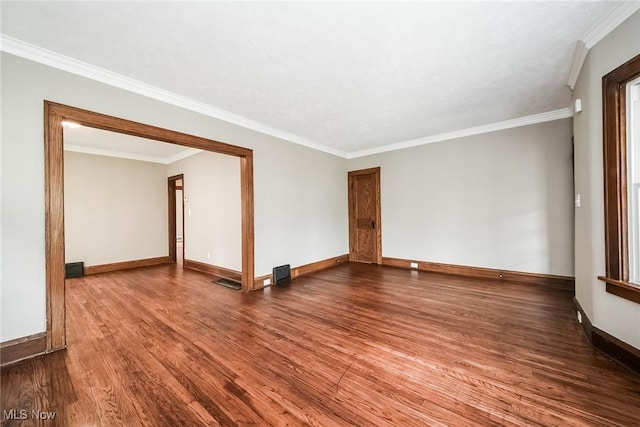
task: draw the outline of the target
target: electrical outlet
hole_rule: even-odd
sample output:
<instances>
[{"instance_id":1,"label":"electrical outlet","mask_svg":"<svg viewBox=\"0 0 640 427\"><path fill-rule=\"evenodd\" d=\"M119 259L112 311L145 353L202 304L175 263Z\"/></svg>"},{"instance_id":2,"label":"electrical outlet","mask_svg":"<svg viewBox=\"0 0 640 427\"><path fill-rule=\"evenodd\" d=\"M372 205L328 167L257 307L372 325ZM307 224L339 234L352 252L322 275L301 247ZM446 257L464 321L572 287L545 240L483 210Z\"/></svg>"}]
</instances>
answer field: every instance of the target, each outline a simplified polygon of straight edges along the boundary
<instances>
[{"instance_id":1,"label":"electrical outlet","mask_svg":"<svg viewBox=\"0 0 640 427\"><path fill-rule=\"evenodd\" d=\"M210 259L211 257L211 256L210 252L207 252L207 259Z\"/></svg>"},{"instance_id":2,"label":"electrical outlet","mask_svg":"<svg viewBox=\"0 0 640 427\"><path fill-rule=\"evenodd\" d=\"M411 262L410 264L410 268L415 269L419 268L418 267L418 263L416 262Z\"/></svg>"},{"instance_id":3,"label":"electrical outlet","mask_svg":"<svg viewBox=\"0 0 640 427\"><path fill-rule=\"evenodd\" d=\"M582 323L582 316L580 311L577 311L577 318L579 323Z\"/></svg>"},{"instance_id":4,"label":"electrical outlet","mask_svg":"<svg viewBox=\"0 0 640 427\"><path fill-rule=\"evenodd\" d=\"M265 279L263 282L263 286L267 286L271 285L271 279L267 278L269 279Z\"/></svg>"}]
</instances>

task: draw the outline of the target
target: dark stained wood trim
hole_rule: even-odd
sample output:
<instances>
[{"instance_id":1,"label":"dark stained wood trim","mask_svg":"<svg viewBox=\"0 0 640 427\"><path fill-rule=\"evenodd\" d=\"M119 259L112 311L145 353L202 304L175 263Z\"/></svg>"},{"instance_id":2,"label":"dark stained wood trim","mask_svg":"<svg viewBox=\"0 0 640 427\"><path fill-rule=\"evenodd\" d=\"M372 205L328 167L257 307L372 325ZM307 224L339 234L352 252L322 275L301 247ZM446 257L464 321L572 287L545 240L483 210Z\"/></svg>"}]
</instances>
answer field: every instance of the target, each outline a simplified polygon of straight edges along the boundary
<instances>
[{"instance_id":1,"label":"dark stained wood trim","mask_svg":"<svg viewBox=\"0 0 640 427\"><path fill-rule=\"evenodd\" d=\"M365 175L379 172L381 168L379 167L371 167L373 168L362 169L360 170L350 171L347 173L353 176L364 175Z\"/></svg>"},{"instance_id":2,"label":"dark stained wood trim","mask_svg":"<svg viewBox=\"0 0 640 427\"><path fill-rule=\"evenodd\" d=\"M634 285L630 283L616 280L608 278L602 276L598 276L598 279L606 283L606 291L622 298L638 303L640 303L640 287Z\"/></svg>"},{"instance_id":3,"label":"dark stained wood trim","mask_svg":"<svg viewBox=\"0 0 640 427\"><path fill-rule=\"evenodd\" d=\"M624 282L629 282L628 225L627 191L626 90L626 84L640 75L640 54L602 77L603 93L603 151L604 185L606 279ZM607 281L607 291L626 299L636 294ZM632 301L638 302L638 299L631 298Z\"/></svg>"},{"instance_id":4,"label":"dark stained wood trim","mask_svg":"<svg viewBox=\"0 0 640 427\"><path fill-rule=\"evenodd\" d=\"M62 123L64 116L54 104L44 102L44 122L45 186L45 223L46 283L46 312L47 350L61 349L66 347L65 271L64 226L64 209L63 128Z\"/></svg>"},{"instance_id":5,"label":"dark stained wood trim","mask_svg":"<svg viewBox=\"0 0 640 427\"><path fill-rule=\"evenodd\" d=\"M243 255L242 260L242 288L244 292L255 290L254 269L254 255L255 236L254 233L254 192L253 169L253 152L250 151L240 158L241 180L241 210L242 216L241 220L242 244Z\"/></svg>"},{"instance_id":6,"label":"dark stained wood trim","mask_svg":"<svg viewBox=\"0 0 640 427\"><path fill-rule=\"evenodd\" d=\"M626 343L594 326L576 298L573 298L574 304L577 310L581 313L582 319L581 327L590 343L598 350L621 365L635 373L640 375L640 350Z\"/></svg>"},{"instance_id":7,"label":"dark stained wood trim","mask_svg":"<svg viewBox=\"0 0 640 427\"><path fill-rule=\"evenodd\" d=\"M184 182L184 174L180 174L168 178L168 245L170 262L174 263L177 261L176 244L177 238L176 227L177 223L176 206L177 202L176 197L176 192L178 188L176 184L177 180L182 180ZM183 238L183 252L184 250L184 216L182 214ZM182 209L184 214L184 198L182 201ZM180 186L181 191L184 186Z\"/></svg>"},{"instance_id":8,"label":"dark stained wood trim","mask_svg":"<svg viewBox=\"0 0 640 427\"><path fill-rule=\"evenodd\" d=\"M193 135L154 126L86 110L57 103L45 101L51 109L61 114L65 120L70 120L81 125L139 137L152 139L163 142L239 157L243 157L252 153L251 149Z\"/></svg>"},{"instance_id":9,"label":"dark stained wood trim","mask_svg":"<svg viewBox=\"0 0 640 427\"><path fill-rule=\"evenodd\" d=\"M329 258L311 263L296 267L291 267L291 276L292 280L302 276L331 268L349 262L349 254L345 254L338 256ZM272 273L254 278L256 289L260 289L264 287L263 281L270 278L272 285L273 281Z\"/></svg>"},{"instance_id":10,"label":"dark stained wood trim","mask_svg":"<svg viewBox=\"0 0 640 427\"><path fill-rule=\"evenodd\" d=\"M45 203L45 230L47 345L48 352L66 347L65 272L64 227L63 121L68 120L86 126L199 149L239 157L241 164L242 255L243 270L242 281L243 291L254 290L254 225L253 192L253 150L217 141L89 111L44 100Z\"/></svg>"},{"instance_id":11,"label":"dark stained wood trim","mask_svg":"<svg viewBox=\"0 0 640 427\"><path fill-rule=\"evenodd\" d=\"M97 274L128 269L135 268L171 263L170 256L161 256L163 257L158 257L134 260L113 263L90 266L84 266L84 274L87 275Z\"/></svg>"},{"instance_id":12,"label":"dark stained wood trim","mask_svg":"<svg viewBox=\"0 0 640 427\"><path fill-rule=\"evenodd\" d=\"M376 196L377 200L376 207L376 217L377 225L376 229L377 231L376 238L377 244L376 263L380 265L382 264L382 236L381 205L381 172L380 168L377 168L376 178Z\"/></svg>"},{"instance_id":13,"label":"dark stained wood trim","mask_svg":"<svg viewBox=\"0 0 640 427\"><path fill-rule=\"evenodd\" d=\"M594 326L592 328L592 344L605 354L640 376L640 351L632 346L605 332Z\"/></svg>"},{"instance_id":14,"label":"dark stained wood trim","mask_svg":"<svg viewBox=\"0 0 640 427\"><path fill-rule=\"evenodd\" d=\"M447 264L397 258L383 257L382 265L406 269L412 269L420 271L449 274L470 277L522 282L557 287L569 291L575 291L575 278L567 276L550 275L515 271L486 268ZM411 262L417 263L419 268L411 268Z\"/></svg>"},{"instance_id":15,"label":"dark stained wood trim","mask_svg":"<svg viewBox=\"0 0 640 427\"><path fill-rule=\"evenodd\" d=\"M349 227L349 248L350 252L349 257L349 261L354 261L355 229L355 218L352 218L351 211L352 213L355 208L353 204L356 200L352 196L351 188L352 188L353 177L360 175L375 174L376 195L375 207L376 209L376 264L382 264L382 251L381 208L381 168L377 167L371 168L353 171L348 171L348 189Z\"/></svg>"},{"instance_id":16,"label":"dark stained wood trim","mask_svg":"<svg viewBox=\"0 0 640 427\"><path fill-rule=\"evenodd\" d=\"M301 276L317 272L323 270L345 263L349 262L349 254L345 254L339 256L330 258L323 260L296 267L291 270L291 278L294 279Z\"/></svg>"},{"instance_id":17,"label":"dark stained wood trim","mask_svg":"<svg viewBox=\"0 0 640 427\"><path fill-rule=\"evenodd\" d=\"M242 276L241 272L234 270L214 265L187 259L183 259L183 268L188 269L194 270L237 281L241 280Z\"/></svg>"},{"instance_id":18,"label":"dark stained wood trim","mask_svg":"<svg viewBox=\"0 0 640 427\"><path fill-rule=\"evenodd\" d=\"M268 274L266 275L260 276L255 278L254 280L255 286L254 285L255 290L263 289L264 288L270 286L270 285L264 285L264 281L267 279L271 280L271 286L273 283L273 279L272 274Z\"/></svg>"},{"instance_id":19,"label":"dark stained wood trim","mask_svg":"<svg viewBox=\"0 0 640 427\"><path fill-rule=\"evenodd\" d=\"M169 176L167 184L167 200L168 224L167 222L168 230L168 247L169 259L171 263L175 263L177 261L176 246L176 241L177 237L176 232L176 192L175 179Z\"/></svg>"},{"instance_id":20,"label":"dark stained wood trim","mask_svg":"<svg viewBox=\"0 0 640 427\"><path fill-rule=\"evenodd\" d=\"M3 367L16 362L34 357L45 353L47 346L47 336L46 332L43 332L0 343L0 365Z\"/></svg>"},{"instance_id":21,"label":"dark stained wood trim","mask_svg":"<svg viewBox=\"0 0 640 427\"><path fill-rule=\"evenodd\" d=\"M640 304L640 292L638 289L634 289L630 287L622 286L618 284L610 283L606 283L605 288L607 292L630 301Z\"/></svg>"}]
</instances>

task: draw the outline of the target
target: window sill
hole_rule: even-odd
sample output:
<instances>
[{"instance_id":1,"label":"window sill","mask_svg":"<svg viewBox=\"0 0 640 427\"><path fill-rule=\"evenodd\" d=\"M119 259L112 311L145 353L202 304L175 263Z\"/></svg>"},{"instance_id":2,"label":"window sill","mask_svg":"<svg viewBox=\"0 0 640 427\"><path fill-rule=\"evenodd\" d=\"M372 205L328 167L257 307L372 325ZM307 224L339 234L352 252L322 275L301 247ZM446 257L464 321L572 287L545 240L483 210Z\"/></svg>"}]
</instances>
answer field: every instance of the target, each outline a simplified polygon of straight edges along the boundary
<instances>
[{"instance_id":1,"label":"window sill","mask_svg":"<svg viewBox=\"0 0 640 427\"><path fill-rule=\"evenodd\" d=\"M598 276L598 279L606 283L606 291L620 297L640 304L640 287L636 285L630 283L609 278L601 276Z\"/></svg>"}]
</instances>

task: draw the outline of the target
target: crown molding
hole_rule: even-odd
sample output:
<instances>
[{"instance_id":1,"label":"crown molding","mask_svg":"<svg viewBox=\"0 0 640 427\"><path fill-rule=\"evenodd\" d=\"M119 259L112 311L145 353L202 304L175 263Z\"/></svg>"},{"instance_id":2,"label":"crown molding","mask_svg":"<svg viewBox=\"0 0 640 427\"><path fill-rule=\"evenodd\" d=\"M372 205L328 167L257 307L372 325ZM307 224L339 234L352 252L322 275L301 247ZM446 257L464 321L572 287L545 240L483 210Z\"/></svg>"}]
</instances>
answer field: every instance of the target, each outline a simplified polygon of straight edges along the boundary
<instances>
[{"instance_id":1,"label":"crown molding","mask_svg":"<svg viewBox=\"0 0 640 427\"><path fill-rule=\"evenodd\" d=\"M590 49L628 18L637 11L640 10L640 1L623 1L615 7L594 25L581 39L584 43L587 49Z\"/></svg>"},{"instance_id":2,"label":"crown molding","mask_svg":"<svg viewBox=\"0 0 640 427\"><path fill-rule=\"evenodd\" d=\"M168 158L164 159L165 164L171 164L175 162L192 156L201 152L202 152L202 150L194 148L188 148L177 154Z\"/></svg>"},{"instance_id":3,"label":"crown molding","mask_svg":"<svg viewBox=\"0 0 640 427\"><path fill-rule=\"evenodd\" d=\"M623 1L615 7L586 32L582 38L578 41L567 81L567 85L573 90L576 83L589 50L623 22L640 9L640 1Z\"/></svg>"},{"instance_id":4,"label":"crown molding","mask_svg":"<svg viewBox=\"0 0 640 427\"><path fill-rule=\"evenodd\" d=\"M154 156L148 156L112 150L102 149L72 144L64 144L64 151L74 152L86 154L95 155L118 158L162 164L167 165L177 161L194 155L202 151L197 149L189 148L173 156L167 158L163 158Z\"/></svg>"},{"instance_id":5,"label":"crown molding","mask_svg":"<svg viewBox=\"0 0 640 427\"><path fill-rule=\"evenodd\" d=\"M569 108L561 109L504 121L464 129L406 141L375 148L350 153L348 158L350 159L413 147L424 145L437 142L467 137L497 131L562 119L573 117L573 111Z\"/></svg>"},{"instance_id":6,"label":"crown molding","mask_svg":"<svg viewBox=\"0 0 640 427\"><path fill-rule=\"evenodd\" d=\"M576 49L571 66L570 70L567 84L571 90L573 90L577 81L587 55L589 50L583 41L579 40L576 45Z\"/></svg>"},{"instance_id":7,"label":"crown molding","mask_svg":"<svg viewBox=\"0 0 640 427\"><path fill-rule=\"evenodd\" d=\"M0 33L0 50L4 52L87 78L141 95L211 117L226 122L294 143L341 157L346 157L346 153L291 133L274 128L247 118L174 93L78 60L57 53Z\"/></svg>"},{"instance_id":8,"label":"crown molding","mask_svg":"<svg viewBox=\"0 0 640 427\"><path fill-rule=\"evenodd\" d=\"M291 133L277 129L215 107L109 71L39 47L5 35L0 33L0 50L20 57L115 87L233 124L303 146L343 158L349 159L411 147L500 130L571 117L572 113L568 108L460 130L349 153L320 144ZM102 150L87 151L87 147L71 146L68 151L73 151L160 163L165 162L152 157L136 156L125 153Z\"/></svg>"}]
</instances>

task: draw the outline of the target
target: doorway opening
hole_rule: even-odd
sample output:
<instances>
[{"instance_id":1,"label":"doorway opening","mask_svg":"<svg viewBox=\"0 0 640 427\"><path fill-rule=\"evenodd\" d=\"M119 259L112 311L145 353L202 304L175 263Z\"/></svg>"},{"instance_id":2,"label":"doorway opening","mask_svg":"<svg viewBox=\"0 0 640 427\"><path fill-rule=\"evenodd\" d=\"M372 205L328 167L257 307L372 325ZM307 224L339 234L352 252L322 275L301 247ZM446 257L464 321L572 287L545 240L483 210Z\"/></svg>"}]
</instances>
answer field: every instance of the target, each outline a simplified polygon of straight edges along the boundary
<instances>
[{"instance_id":1,"label":"doorway opening","mask_svg":"<svg viewBox=\"0 0 640 427\"><path fill-rule=\"evenodd\" d=\"M44 103L45 181L45 234L46 276L47 352L66 348L66 335L64 212L64 178L63 169L64 145L63 122L69 121L80 125L203 150L234 156L240 158L241 218L241 252L242 264L241 279L243 291L255 290L254 271L254 217L253 194L253 153L250 149L119 118L47 101Z\"/></svg>"},{"instance_id":2,"label":"doorway opening","mask_svg":"<svg viewBox=\"0 0 640 427\"><path fill-rule=\"evenodd\" d=\"M169 253L170 261L179 265L183 265L184 259L184 220L184 176L181 174L168 178L168 219Z\"/></svg>"}]
</instances>

